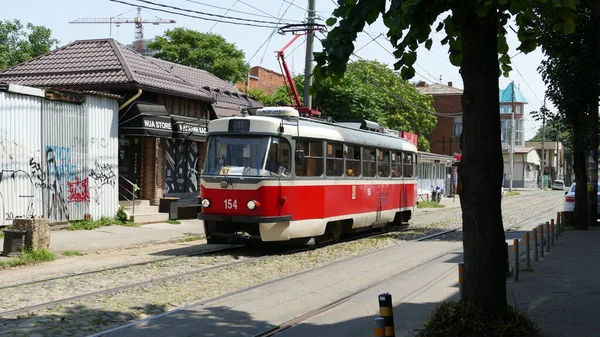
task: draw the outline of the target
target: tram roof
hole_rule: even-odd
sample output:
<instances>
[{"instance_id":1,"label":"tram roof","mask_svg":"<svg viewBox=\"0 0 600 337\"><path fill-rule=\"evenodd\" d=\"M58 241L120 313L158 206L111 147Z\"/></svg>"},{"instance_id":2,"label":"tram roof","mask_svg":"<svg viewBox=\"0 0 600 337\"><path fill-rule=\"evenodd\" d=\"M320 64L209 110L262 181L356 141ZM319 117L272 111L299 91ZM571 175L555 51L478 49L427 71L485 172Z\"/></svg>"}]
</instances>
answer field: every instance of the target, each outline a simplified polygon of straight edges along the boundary
<instances>
[{"instance_id":1,"label":"tram roof","mask_svg":"<svg viewBox=\"0 0 600 337\"><path fill-rule=\"evenodd\" d=\"M405 139L377 132L360 129L353 127L310 118L301 117L296 119L284 119L275 117L259 116L237 116L214 120L209 123L208 134L214 133L227 132L230 119L248 119L260 125L254 129L251 125L251 132L272 133L278 133L278 129L283 120L284 130L283 134L294 137L320 139L336 141L356 144L417 152L417 148L412 143Z\"/></svg>"}]
</instances>

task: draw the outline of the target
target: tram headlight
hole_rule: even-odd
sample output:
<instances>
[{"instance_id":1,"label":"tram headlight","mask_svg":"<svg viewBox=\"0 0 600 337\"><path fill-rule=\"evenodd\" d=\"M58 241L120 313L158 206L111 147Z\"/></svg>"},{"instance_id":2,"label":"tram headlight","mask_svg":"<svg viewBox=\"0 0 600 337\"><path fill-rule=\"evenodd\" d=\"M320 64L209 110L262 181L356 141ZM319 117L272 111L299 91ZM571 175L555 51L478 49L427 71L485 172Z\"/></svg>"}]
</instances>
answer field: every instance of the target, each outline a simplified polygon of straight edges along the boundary
<instances>
[{"instance_id":1,"label":"tram headlight","mask_svg":"<svg viewBox=\"0 0 600 337\"><path fill-rule=\"evenodd\" d=\"M248 209L253 210L257 207L261 206L260 205L257 201L253 200L249 200L251 201L248 201L247 206Z\"/></svg>"},{"instance_id":2,"label":"tram headlight","mask_svg":"<svg viewBox=\"0 0 600 337\"><path fill-rule=\"evenodd\" d=\"M211 204L209 199L202 199L201 204L203 208L208 208L210 205Z\"/></svg>"}]
</instances>

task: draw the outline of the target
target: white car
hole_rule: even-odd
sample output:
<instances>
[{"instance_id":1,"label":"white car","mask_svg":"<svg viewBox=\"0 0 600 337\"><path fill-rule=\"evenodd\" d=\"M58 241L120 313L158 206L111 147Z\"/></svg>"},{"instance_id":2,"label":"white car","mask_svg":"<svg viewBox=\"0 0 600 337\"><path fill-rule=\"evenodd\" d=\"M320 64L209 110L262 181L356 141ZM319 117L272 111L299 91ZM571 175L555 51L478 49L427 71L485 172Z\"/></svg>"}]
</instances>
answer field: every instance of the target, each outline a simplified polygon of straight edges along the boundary
<instances>
[{"instance_id":1,"label":"white car","mask_svg":"<svg viewBox=\"0 0 600 337\"><path fill-rule=\"evenodd\" d=\"M552 184L551 189L554 190L563 190L565 189L565 185L564 181L560 180L555 180Z\"/></svg>"},{"instance_id":2,"label":"white car","mask_svg":"<svg viewBox=\"0 0 600 337\"><path fill-rule=\"evenodd\" d=\"M563 210L564 212L568 212L572 213L574 211L575 201L575 184L574 182L566 193L565 191L565 200ZM598 197L597 214L599 214L600 216L600 181L598 184Z\"/></svg>"}]
</instances>

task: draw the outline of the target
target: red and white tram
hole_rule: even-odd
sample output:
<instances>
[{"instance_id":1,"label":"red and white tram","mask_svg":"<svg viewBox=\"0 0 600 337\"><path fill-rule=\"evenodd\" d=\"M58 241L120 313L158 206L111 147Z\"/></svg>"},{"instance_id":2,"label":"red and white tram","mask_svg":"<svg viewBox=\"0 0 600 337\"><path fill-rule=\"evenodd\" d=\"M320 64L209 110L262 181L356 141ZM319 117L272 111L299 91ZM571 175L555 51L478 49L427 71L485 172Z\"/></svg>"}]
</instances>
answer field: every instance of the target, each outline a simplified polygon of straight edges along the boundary
<instances>
[{"instance_id":1,"label":"red and white tram","mask_svg":"<svg viewBox=\"0 0 600 337\"><path fill-rule=\"evenodd\" d=\"M416 147L405 139L311 118L299 117L298 110L290 107L271 107L257 110L256 115L220 119L209 122L206 159L201 179L202 211L197 217L204 220L205 232L209 243L228 242L230 238L241 237L265 241L291 241L306 242L312 238L318 239L325 238L338 240L343 233L407 222L414 213L417 198Z\"/></svg>"}]
</instances>

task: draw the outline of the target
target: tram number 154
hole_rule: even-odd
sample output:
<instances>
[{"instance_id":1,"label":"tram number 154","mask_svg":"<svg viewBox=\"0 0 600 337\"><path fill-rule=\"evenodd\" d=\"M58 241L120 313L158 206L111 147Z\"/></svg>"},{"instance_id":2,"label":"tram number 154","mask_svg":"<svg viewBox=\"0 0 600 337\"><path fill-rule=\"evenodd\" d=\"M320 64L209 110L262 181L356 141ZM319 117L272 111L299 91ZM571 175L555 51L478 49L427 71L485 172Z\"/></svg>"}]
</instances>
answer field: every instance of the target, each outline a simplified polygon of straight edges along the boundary
<instances>
[{"instance_id":1,"label":"tram number 154","mask_svg":"<svg viewBox=\"0 0 600 337\"><path fill-rule=\"evenodd\" d=\"M224 199L223 202L224 200L225 209L236 209L238 208L238 204L236 199Z\"/></svg>"}]
</instances>

